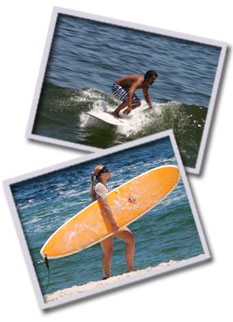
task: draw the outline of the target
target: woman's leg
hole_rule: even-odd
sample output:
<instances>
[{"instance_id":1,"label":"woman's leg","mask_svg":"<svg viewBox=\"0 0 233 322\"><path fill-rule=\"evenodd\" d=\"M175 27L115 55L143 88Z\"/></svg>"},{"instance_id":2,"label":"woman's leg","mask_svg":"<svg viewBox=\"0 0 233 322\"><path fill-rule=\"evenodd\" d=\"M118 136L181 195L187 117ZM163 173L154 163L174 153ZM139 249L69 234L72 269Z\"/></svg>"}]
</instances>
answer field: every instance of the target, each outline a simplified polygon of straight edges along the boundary
<instances>
[{"instance_id":1,"label":"woman's leg","mask_svg":"<svg viewBox=\"0 0 233 322\"><path fill-rule=\"evenodd\" d=\"M104 276L105 278L110 277L111 257L112 257L113 249L113 237L110 237L101 242L101 244L103 251L104 255L102 261L102 265Z\"/></svg>"},{"instance_id":2,"label":"woman's leg","mask_svg":"<svg viewBox=\"0 0 233 322\"><path fill-rule=\"evenodd\" d=\"M135 238L132 232L126 227L125 227L115 234L115 236L125 241L126 242L125 253L127 265L127 271L135 271L134 264L134 256L135 242Z\"/></svg>"}]
</instances>

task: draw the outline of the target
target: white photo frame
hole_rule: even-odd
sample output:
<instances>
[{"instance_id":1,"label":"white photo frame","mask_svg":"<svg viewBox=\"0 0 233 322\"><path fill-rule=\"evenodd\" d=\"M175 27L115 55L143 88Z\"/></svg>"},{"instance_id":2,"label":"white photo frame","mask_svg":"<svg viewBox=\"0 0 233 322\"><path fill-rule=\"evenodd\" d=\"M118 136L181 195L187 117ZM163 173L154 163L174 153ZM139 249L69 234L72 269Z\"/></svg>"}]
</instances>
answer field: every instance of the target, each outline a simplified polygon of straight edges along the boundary
<instances>
[{"instance_id":1,"label":"white photo frame","mask_svg":"<svg viewBox=\"0 0 233 322\"><path fill-rule=\"evenodd\" d=\"M163 132L114 147L63 163L5 181L4 186L6 194L17 230L26 261L32 280L37 298L41 309L47 309L109 290L147 278L205 261L211 258L208 247L182 162L172 129ZM180 182L172 193L178 193L170 199L171 194L161 202L160 214L164 208L165 214L170 209L173 219L185 206L188 210L184 217L193 223L189 228L180 228L182 233L174 231L170 219L166 223L154 225L158 229L170 225L171 233L163 232L167 243L172 243L173 247L178 247L179 251L170 250L165 257L161 256L161 261L166 258L165 263L148 270L144 270L145 266L150 265L155 255L146 260L142 269L126 274L120 273L117 279L103 281L99 282L101 269L100 260L95 261L98 268L98 272L89 277L88 283L85 279L78 283L87 285L97 273L99 278L85 289L67 288L59 293L58 298L42 294L43 284L47 278L45 265L38 251L46 239L43 235L42 241L40 236L45 232L51 234L58 225L56 217L64 222L72 215L77 203L81 202L81 208L85 206L83 202L83 192L89 195L89 181L83 171L87 174L94 165L104 161L109 162L111 171L114 175L114 169L120 162L121 166L113 180L115 184L119 183L119 174L132 171L131 176L143 172L144 167L148 169L159 165L176 164L180 172ZM79 254L87 254L87 249L69 257L67 267L62 266L62 271L71 279L68 284L73 287L73 274L69 275L73 264L76 270L81 263L77 264ZM75 184L69 181L68 187L63 181L64 178L72 178L70 171L74 168L78 178L85 177L81 188L79 180ZM52 281L57 285L57 290L64 289L59 279L55 268L51 268ZM191 228L194 240L189 244L190 237L189 232ZM93 251L98 252L98 256L102 254L100 246ZM64 212L68 211L71 204L71 212L63 217ZM141 227L142 242L146 240ZM36 208L31 208L34 202L36 198ZM139 267L142 259L139 255L138 260ZM59 261L55 263L55 267L60 267ZM159 242L157 249L158 254L161 246ZM41 190L40 184L47 188ZM81 262L89 261L84 257ZM65 193L64 198L57 197ZM75 194L73 200L68 198ZM167 245L163 250L170 249ZM90 258L94 261L93 253ZM157 233L153 234L152 240ZM44 200L49 196L48 201ZM72 265L72 258L75 258Z\"/></svg>"},{"instance_id":2,"label":"white photo frame","mask_svg":"<svg viewBox=\"0 0 233 322\"><path fill-rule=\"evenodd\" d=\"M190 100L187 93L188 104L182 102L186 97L182 90L177 89L177 96L175 92L176 80L169 77L169 73L161 72L158 79L158 85L155 84L153 89L159 96L159 92L167 86L167 93L160 97L160 103L168 97L168 103L163 103L159 104L159 114L163 107L170 110L170 118L173 118L171 109L176 108L176 114L175 118L166 123L166 116L162 119L165 123L162 127L162 131L172 127L178 134L175 133L185 168L189 173L198 174L200 173L213 113L224 62L226 50L226 43L152 27L90 14L62 8L54 8L49 29L42 61L26 133L26 138L72 148L89 152L96 152L106 147L98 147L99 142L111 132L109 127L102 131L102 126L99 122L97 130L92 128L77 130L84 123L79 120L71 126L72 112L67 118L61 113L57 119L51 114L44 117L43 121L36 122L36 118L38 114L42 90L55 35L56 28L59 16L68 17L75 19L80 19L86 22L94 23L93 32L96 28L95 23L109 27L115 27L128 32L141 33L157 36L166 40L172 40L192 44L195 46L203 46L203 52L208 48L218 48L218 58L215 62L215 71L210 73L211 67L203 63L202 69L207 69L206 73L202 74L199 80L192 79L190 83L196 83L200 82L205 78L212 77L211 81L207 80L203 81L203 89L199 89L199 94L195 93L195 89L191 90L191 96L199 95L198 101L202 101L201 96L209 95L208 99L204 100L208 106L202 107L201 103L196 103L196 99ZM146 129L142 128L138 133L130 135L128 130L121 138L121 129L117 130L108 141L105 145L108 147L114 146L137 138L157 133L158 123L152 130L147 121ZM58 92L69 88L69 84L65 80L60 82L64 87L59 87ZM177 63L176 73L185 72L179 65L179 57L173 61ZM186 83L182 82L176 86L187 87L183 91L188 91L189 87ZM133 68L125 68L125 73L134 71L137 72L137 67ZM170 80L175 83L170 93L168 84ZM68 126L63 129L60 125L65 118ZM57 108L57 100L51 108L56 110L57 115L60 113ZM179 129L185 124L187 125L183 135ZM187 78L191 78L193 72L191 68L189 73L187 69ZM189 128L195 133L191 138L190 133L186 133ZM183 121L179 119L190 109ZM101 85L99 95L105 95ZM138 124L132 121L135 125L140 124L141 114L138 118ZM92 51L96 52L96 45L93 43ZM164 54L158 55L157 58L164 59ZM208 61L208 53L202 57ZM45 98L45 103L43 108L47 109L47 102ZM97 50L101 55L101 45ZM118 76L114 72L111 79ZM85 77L79 73L76 77ZM180 102L182 110L178 112ZM195 152L191 148L197 145ZM196 104L196 109L191 106L192 104ZM35 124L39 124L37 131ZM131 123L131 130L135 126ZM181 141L185 140L184 147ZM168 107L170 101L173 105ZM74 97L76 92L71 92ZM172 51L168 45L168 51ZM160 72L159 62L157 66ZM118 73L124 73L124 69ZM208 82L205 88L204 82ZM190 57L191 63L194 59ZM108 86L112 87L110 81ZM145 70L150 67L145 66ZM95 82L95 87L99 86ZM161 86L157 90L156 86ZM77 138L75 132L78 131ZM178 101L174 104L173 100ZM189 136L190 141L186 140ZM90 41L88 45L92 46ZM88 133L88 138L85 133ZM69 47L65 49L68 51ZM88 87L88 80L86 83Z\"/></svg>"}]
</instances>

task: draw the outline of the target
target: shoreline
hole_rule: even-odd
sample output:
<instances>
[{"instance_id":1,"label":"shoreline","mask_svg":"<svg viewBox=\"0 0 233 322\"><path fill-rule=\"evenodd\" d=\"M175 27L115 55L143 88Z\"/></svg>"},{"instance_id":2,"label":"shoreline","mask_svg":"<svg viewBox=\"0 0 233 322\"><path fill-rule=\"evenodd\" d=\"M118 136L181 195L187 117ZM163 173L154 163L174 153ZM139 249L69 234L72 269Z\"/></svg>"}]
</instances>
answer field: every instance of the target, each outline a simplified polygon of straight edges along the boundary
<instances>
[{"instance_id":1,"label":"shoreline","mask_svg":"<svg viewBox=\"0 0 233 322\"><path fill-rule=\"evenodd\" d=\"M184 263L191 260L191 259L196 261L195 262L201 261L204 254L200 254L200 255L193 257L189 259L179 261L171 260L170 261L165 263L161 263L158 265L154 267L148 267L145 269L130 272L121 274L121 275L112 276L105 280L91 281L85 284L77 286L72 286L72 287L61 290L55 291L55 292L51 294L47 294L43 296L44 298L45 303L47 303L62 299L71 296L92 290L98 288L102 286L110 285L128 278L135 277L142 274L155 271L162 268L171 266L175 264L182 263Z\"/></svg>"}]
</instances>

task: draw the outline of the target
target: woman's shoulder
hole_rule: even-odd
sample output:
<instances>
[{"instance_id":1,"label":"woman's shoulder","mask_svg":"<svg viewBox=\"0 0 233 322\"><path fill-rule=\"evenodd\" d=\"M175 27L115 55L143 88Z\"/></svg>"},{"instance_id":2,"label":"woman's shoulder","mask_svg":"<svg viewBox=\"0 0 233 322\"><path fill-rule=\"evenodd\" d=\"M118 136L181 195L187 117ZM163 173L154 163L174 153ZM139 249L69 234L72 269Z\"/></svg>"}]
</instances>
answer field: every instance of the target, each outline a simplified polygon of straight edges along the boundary
<instances>
[{"instance_id":1,"label":"woman's shoulder","mask_svg":"<svg viewBox=\"0 0 233 322\"><path fill-rule=\"evenodd\" d=\"M99 182L97 182L95 186L96 187L104 187L102 186L106 187L105 186L103 183Z\"/></svg>"},{"instance_id":2,"label":"woman's shoulder","mask_svg":"<svg viewBox=\"0 0 233 322\"><path fill-rule=\"evenodd\" d=\"M108 191L107 187L103 184L104 183L98 182L95 187L95 189L94 189L97 195L98 199L104 199L106 196L108 192Z\"/></svg>"},{"instance_id":3,"label":"woman's shoulder","mask_svg":"<svg viewBox=\"0 0 233 322\"><path fill-rule=\"evenodd\" d=\"M103 183L99 182L95 185L95 189L100 189L109 190L107 188Z\"/></svg>"}]
</instances>

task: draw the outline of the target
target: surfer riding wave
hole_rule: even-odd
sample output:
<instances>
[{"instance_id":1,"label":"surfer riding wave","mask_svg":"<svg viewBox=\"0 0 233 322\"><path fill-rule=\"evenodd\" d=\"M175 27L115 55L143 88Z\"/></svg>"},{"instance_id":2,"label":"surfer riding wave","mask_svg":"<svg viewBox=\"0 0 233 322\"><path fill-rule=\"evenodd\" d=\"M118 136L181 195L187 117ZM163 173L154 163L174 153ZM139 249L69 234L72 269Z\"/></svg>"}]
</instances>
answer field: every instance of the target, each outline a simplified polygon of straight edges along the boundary
<instances>
[{"instance_id":1,"label":"surfer riding wave","mask_svg":"<svg viewBox=\"0 0 233 322\"><path fill-rule=\"evenodd\" d=\"M91 185L90 190L92 201L99 200L101 203L110 222L115 236L125 241L126 245L125 250L125 254L127 265L127 271L135 271L134 264L134 256L135 242L135 238L133 234L127 227L121 228L117 225L110 206L109 206L107 197L108 189L106 185L107 181L110 177L110 172L104 165L99 165L95 167L94 171L91 175ZM104 279L110 278L111 264L111 259L113 251L113 236L111 236L101 242L101 246L103 250L104 255L102 261L102 266L104 275ZM94 180L95 176L98 182L95 186Z\"/></svg>"},{"instance_id":2,"label":"surfer riding wave","mask_svg":"<svg viewBox=\"0 0 233 322\"><path fill-rule=\"evenodd\" d=\"M122 114L129 115L131 111L141 105L141 101L135 93L136 90L142 88L145 99L149 106L152 107L152 103L149 94L149 87L154 83L158 76L155 70L148 70L145 75L129 75L122 78L118 80L113 84L112 88L112 92L114 96L123 101L113 112L112 115L119 118L119 113L122 109L126 108Z\"/></svg>"}]
</instances>

